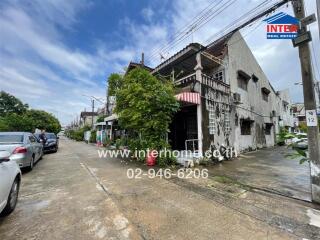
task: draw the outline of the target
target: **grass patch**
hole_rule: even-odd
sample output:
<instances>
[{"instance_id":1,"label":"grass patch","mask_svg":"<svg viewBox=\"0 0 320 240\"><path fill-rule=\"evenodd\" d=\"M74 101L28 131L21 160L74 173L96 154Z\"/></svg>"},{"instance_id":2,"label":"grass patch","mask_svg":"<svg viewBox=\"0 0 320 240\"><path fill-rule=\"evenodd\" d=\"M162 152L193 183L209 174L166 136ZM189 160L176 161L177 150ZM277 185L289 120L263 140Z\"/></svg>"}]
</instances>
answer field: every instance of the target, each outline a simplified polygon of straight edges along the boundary
<instances>
[{"instance_id":1,"label":"grass patch","mask_svg":"<svg viewBox=\"0 0 320 240\"><path fill-rule=\"evenodd\" d=\"M220 183L228 185L235 185L233 186L239 187L246 190L250 190L252 189L251 187L240 182L236 180L226 176L215 176L211 179L213 180Z\"/></svg>"},{"instance_id":2,"label":"grass patch","mask_svg":"<svg viewBox=\"0 0 320 240\"><path fill-rule=\"evenodd\" d=\"M214 176L213 179L214 181L225 184L232 184L236 182L232 179L228 177L224 176Z\"/></svg>"}]
</instances>

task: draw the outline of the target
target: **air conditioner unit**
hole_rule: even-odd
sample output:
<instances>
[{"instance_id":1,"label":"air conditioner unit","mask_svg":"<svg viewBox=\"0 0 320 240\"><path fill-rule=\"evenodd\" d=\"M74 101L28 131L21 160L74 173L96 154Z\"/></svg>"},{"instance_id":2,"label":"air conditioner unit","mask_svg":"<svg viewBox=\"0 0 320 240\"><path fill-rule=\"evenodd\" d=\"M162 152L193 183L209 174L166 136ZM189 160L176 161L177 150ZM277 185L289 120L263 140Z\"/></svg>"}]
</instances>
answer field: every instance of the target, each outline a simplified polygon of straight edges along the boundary
<instances>
[{"instance_id":1,"label":"air conditioner unit","mask_svg":"<svg viewBox=\"0 0 320 240\"><path fill-rule=\"evenodd\" d=\"M241 95L238 93L233 93L233 102L236 103L241 103Z\"/></svg>"}]
</instances>

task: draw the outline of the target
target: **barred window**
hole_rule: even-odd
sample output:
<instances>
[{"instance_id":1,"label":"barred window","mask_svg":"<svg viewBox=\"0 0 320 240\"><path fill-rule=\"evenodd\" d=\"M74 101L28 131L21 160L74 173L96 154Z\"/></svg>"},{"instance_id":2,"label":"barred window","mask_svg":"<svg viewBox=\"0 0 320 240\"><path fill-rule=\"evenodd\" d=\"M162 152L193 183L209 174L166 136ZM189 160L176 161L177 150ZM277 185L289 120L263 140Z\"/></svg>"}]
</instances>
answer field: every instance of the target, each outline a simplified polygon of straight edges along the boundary
<instances>
[{"instance_id":1,"label":"barred window","mask_svg":"<svg viewBox=\"0 0 320 240\"><path fill-rule=\"evenodd\" d=\"M230 112L226 110L225 113L224 118L225 130L227 133L231 131L230 122Z\"/></svg>"},{"instance_id":2,"label":"barred window","mask_svg":"<svg viewBox=\"0 0 320 240\"><path fill-rule=\"evenodd\" d=\"M210 135L214 135L216 132L216 123L215 114L214 107L212 103L209 103L209 124L208 129L209 127L209 133Z\"/></svg>"},{"instance_id":3,"label":"barred window","mask_svg":"<svg viewBox=\"0 0 320 240\"><path fill-rule=\"evenodd\" d=\"M271 132L273 124L271 123L266 123L265 126L265 135L271 135Z\"/></svg>"},{"instance_id":4,"label":"barred window","mask_svg":"<svg viewBox=\"0 0 320 240\"><path fill-rule=\"evenodd\" d=\"M224 74L224 70L218 70L220 71L216 71L215 74L214 72L212 76L214 80L225 82Z\"/></svg>"},{"instance_id":5,"label":"barred window","mask_svg":"<svg viewBox=\"0 0 320 240\"><path fill-rule=\"evenodd\" d=\"M251 77L243 71L242 70L238 70L237 73L238 87L243 89L247 91L248 89L248 81L249 81Z\"/></svg>"},{"instance_id":6,"label":"barred window","mask_svg":"<svg viewBox=\"0 0 320 240\"><path fill-rule=\"evenodd\" d=\"M251 120L241 119L240 121L241 135L251 135L251 128L252 122Z\"/></svg>"}]
</instances>

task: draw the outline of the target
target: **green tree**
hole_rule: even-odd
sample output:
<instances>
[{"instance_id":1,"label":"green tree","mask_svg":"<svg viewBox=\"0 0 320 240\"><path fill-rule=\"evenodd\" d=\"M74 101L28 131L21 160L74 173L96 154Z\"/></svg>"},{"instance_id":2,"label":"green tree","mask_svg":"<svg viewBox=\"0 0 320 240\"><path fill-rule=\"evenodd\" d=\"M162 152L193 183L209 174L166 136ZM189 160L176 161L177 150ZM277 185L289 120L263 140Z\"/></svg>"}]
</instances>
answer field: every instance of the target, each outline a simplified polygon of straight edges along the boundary
<instances>
[{"instance_id":1,"label":"green tree","mask_svg":"<svg viewBox=\"0 0 320 240\"><path fill-rule=\"evenodd\" d=\"M158 149L162 148L165 144L165 137L172 119L173 114L179 109L179 104L174 96L173 84L168 81L161 81L147 71L141 68L136 68L124 76L121 86L115 93L117 101L115 111L119 117L119 123L121 127L128 130L145 143L144 146L146 147Z\"/></svg>"},{"instance_id":2,"label":"green tree","mask_svg":"<svg viewBox=\"0 0 320 240\"><path fill-rule=\"evenodd\" d=\"M47 132L52 132L57 133L61 130L61 126L58 120L51 114L44 111L38 110L29 110L22 114L13 113L7 114L4 117L0 118L0 131L19 131L34 132L35 128L42 129L46 129Z\"/></svg>"},{"instance_id":3,"label":"green tree","mask_svg":"<svg viewBox=\"0 0 320 240\"><path fill-rule=\"evenodd\" d=\"M301 131L306 133L308 128L305 122L303 122L298 125L300 126L298 126Z\"/></svg>"},{"instance_id":4,"label":"green tree","mask_svg":"<svg viewBox=\"0 0 320 240\"><path fill-rule=\"evenodd\" d=\"M107 117L105 115L102 115L98 116L98 117L96 121L97 123L102 122L104 122L104 118Z\"/></svg>"},{"instance_id":5,"label":"green tree","mask_svg":"<svg viewBox=\"0 0 320 240\"><path fill-rule=\"evenodd\" d=\"M22 131L33 132L37 128L41 129L45 129L49 132L57 133L61 130L61 126L57 118L56 118L51 114L47 112L40 110L28 110L28 105L23 103L17 98L1 90L0 95L0 131Z\"/></svg>"},{"instance_id":6,"label":"green tree","mask_svg":"<svg viewBox=\"0 0 320 240\"><path fill-rule=\"evenodd\" d=\"M30 119L32 122L32 130L34 131L35 128L44 129L46 129L47 132L52 132L57 133L61 130L61 126L59 120L50 113L47 112L42 110L28 110L25 115L26 119Z\"/></svg>"},{"instance_id":7,"label":"green tree","mask_svg":"<svg viewBox=\"0 0 320 240\"><path fill-rule=\"evenodd\" d=\"M123 76L121 74L115 73L113 73L109 76L108 81L108 96L114 96L116 95L116 91L120 89L123 83Z\"/></svg>"},{"instance_id":8,"label":"green tree","mask_svg":"<svg viewBox=\"0 0 320 240\"><path fill-rule=\"evenodd\" d=\"M17 98L10 94L3 91L1 91L0 94L0 116L4 116L5 114L14 113L20 114L26 112L26 111L28 108L28 104L24 104Z\"/></svg>"}]
</instances>

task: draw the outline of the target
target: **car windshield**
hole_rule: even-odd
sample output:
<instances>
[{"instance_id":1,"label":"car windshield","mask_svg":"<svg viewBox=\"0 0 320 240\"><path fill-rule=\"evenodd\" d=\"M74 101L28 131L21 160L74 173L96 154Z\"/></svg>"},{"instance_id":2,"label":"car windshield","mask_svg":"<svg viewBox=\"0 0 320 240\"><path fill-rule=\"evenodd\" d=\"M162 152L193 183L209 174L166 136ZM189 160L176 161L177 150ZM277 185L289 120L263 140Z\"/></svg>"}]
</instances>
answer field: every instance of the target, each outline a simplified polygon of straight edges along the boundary
<instances>
[{"instance_id":1,"label":"car windshield","mask_svg":"<svg viewBox=\"0 0 320 240\"><path fill-rule=\"evenodd\" d=\"M56 138L55 134L51 133L46 133L45 136L46 134L47 139L56 139Z\"/></svg>"},{"instance_id":2,"label":"car windshield","mask_svg":"<svg viewBox=\"0 0 320 240\"><path fill-rule=\"evenodd\" d=\"M0 135L0 143L22 143L23 141L23 135L13 135L9 134L11 135Z\"/></svg>"}]
</instances>

